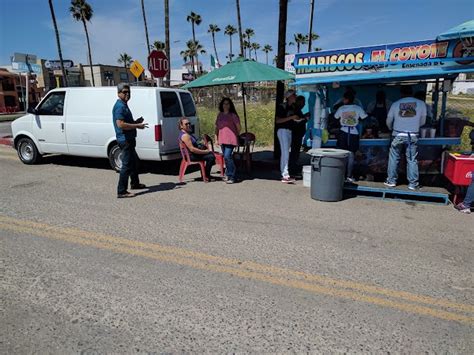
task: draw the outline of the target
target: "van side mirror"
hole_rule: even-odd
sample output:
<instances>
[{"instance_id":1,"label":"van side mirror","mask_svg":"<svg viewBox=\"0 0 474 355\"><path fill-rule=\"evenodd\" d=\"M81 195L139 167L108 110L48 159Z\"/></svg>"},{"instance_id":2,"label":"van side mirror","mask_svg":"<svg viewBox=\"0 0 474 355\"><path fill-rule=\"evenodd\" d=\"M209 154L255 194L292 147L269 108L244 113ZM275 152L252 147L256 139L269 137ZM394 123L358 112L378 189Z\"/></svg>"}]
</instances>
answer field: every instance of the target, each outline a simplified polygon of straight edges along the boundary
<instances>
[{"instance_id":1,"label":"van side mirror","mask_svg":"<svg viewBox=\"0 0 474 355\"><path fill-rule=\"evenodd\" d=\"M36 108L32 107L28 107L28 108L27 112L32 114L36 114L34 115L38 114L38 110Z\"/></svg>"}]
</instances>

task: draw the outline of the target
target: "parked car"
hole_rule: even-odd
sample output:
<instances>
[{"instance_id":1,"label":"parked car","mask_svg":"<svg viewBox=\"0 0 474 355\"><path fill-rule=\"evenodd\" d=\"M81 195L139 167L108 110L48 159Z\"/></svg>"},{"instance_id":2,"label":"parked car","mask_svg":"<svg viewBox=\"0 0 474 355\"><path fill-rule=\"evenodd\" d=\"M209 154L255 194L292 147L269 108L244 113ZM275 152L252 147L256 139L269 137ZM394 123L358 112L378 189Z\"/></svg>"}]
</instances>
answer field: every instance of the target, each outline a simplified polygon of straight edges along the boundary
<instances>
[{"instance_id":1,"label":"parked car","mask_svg":"<svg viewBox=\"0 0 474 355\"><path fill-rule=\"evenodd\" d=\"M87 157L108 158L112 167L118 171L121 166L121 152L116 140L112 119L112 109L117 99L117 91L115 87L103 87L93 88L85 87L83 88L60 88L50 91L36 107L29 110L27 115L20 117L12 123L14 145L22 162L26 164L33 164L39 161L44 154L55 153ZM131 87L131 98L128 104L135 119L142 116L149 125L148 129L138 130L136 151L140 159L157 161L178 159L180 155L178 143L178 121L180 117L187 116L194 127L195 132L199 134L199 123L193 99L190 93L186 90L155 87Z\"/></svg>"}]
</instances>

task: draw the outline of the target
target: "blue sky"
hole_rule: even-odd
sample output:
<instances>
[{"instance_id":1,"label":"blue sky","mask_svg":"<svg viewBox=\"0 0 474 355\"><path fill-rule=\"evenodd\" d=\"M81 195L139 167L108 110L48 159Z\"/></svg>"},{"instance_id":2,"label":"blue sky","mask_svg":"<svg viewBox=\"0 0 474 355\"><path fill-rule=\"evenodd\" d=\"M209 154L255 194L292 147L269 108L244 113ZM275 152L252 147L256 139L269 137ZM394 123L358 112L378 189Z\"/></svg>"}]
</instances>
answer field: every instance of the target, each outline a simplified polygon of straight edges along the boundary
<instances>
[{"instance_id":1,"label":"blue sky","mask_svg":"<svg viewBox=\"0 0 474 355\"><path fill-rule=\"evenodd\" d=\"M474 18L474 6L471 0L315 0L314 31L322 37L314 44L324 49L343 48L435 38L438 34L460 23ZM118 54L125 52L146 65L146 47L140 0L88 0L95 11L89 29L94 63L117 65ZM14 52L35 54L43 59L57 59L57 49L47 0L0 0L0 65L8 65ZM172 68L181 67L183 60L178 53L185 48L186 41L192 38L191 25L186 20L186 16L192 11L199 13L203 19L202 25L196 27L196 35L209 54L213 53L211 36L207 33L208 25L213 22L223 29L216 37L218 53L222 63L229 49L229 38L223 34L224 27L229 24L236 26L235 0L170 0L170 27ZM241 0L242 28L253 28L256 35L252 40L262 45L270 44L276 53L278 30L278 0ZM77 63L87 63L87 49L82 25L72 19L68 12L70 0L53 0L60 33L64 59L70 59ZM290 0L287 31L287 42L298 32L307 33L309 18L309 0ZM150 41L164 40L163 0L145 0ZM238 36L233 36L234 54L238 49ZM264 52L258 52L259 61L265 62ZM202 58L205 66L209 66L209 56ZM296 47L288 47L286 52L295 53Z\"/></svg>"}]
</instances>

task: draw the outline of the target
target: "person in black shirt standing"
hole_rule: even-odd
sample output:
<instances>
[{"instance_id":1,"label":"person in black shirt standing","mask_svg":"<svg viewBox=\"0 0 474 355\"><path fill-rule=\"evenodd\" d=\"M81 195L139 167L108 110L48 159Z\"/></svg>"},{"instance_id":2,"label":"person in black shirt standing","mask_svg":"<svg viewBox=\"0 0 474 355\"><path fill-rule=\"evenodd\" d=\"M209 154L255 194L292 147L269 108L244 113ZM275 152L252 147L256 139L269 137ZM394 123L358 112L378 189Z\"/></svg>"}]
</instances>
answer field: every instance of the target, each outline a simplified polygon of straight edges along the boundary
<instances>
[{"instance_id":1,"label":"person in black shirt standing","mask_svg":"<svg viewBox=\"0 0 474 355\"><path fill-rule=\"evenodd\" d=\"M306 132L306 123L310 113L303 114L302 110L305 105L305 97L301 95L297 97L295 103L293 104L294 112L299 118L299 121L294 121L291 128L292 132L291 150L289 158L289 170L290 176L296 176L301 175L301 168L298 164L302 143L303 138Z\"/></svg>"},{"instance_id":2,"label":"person in black shirt standing","mask_svg":"<svg viewBox=\"0 0 474 355\"><path fill-rule=\"evenodd\" d=\"M282 177L281 182L286 183L294 183L294 178L291 178L288 170L289 156L292 138L292 132L291 130L293 122L299 120L298 115L294 114L294 110L292 106L296 100L296 95L294 90L288 90L285 94L286 102L281 104L277 107L275 121L277 129L277 134L281 149L280 166L281 175Z\"/></svg>"}]
</instances>

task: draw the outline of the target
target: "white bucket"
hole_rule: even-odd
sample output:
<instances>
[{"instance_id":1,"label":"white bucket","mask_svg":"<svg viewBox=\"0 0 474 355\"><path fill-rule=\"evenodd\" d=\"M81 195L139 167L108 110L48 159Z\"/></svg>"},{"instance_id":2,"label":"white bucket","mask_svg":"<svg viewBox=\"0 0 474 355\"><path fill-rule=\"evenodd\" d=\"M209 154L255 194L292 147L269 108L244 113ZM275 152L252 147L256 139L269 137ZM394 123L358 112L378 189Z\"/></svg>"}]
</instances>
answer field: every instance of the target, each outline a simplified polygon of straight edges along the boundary
<instances>
[{"instance_id":1,"label":"white bucket","mask_svg":"<svg viewBox=\"0 0 474 355\"><path fill-rule=\"evenodd\" d=\"M303 167L303 186L308 187L312 186L311 185L311 174L312 166L310 165L306 165L304 166Z\"/></svg>"}]
</instances>

